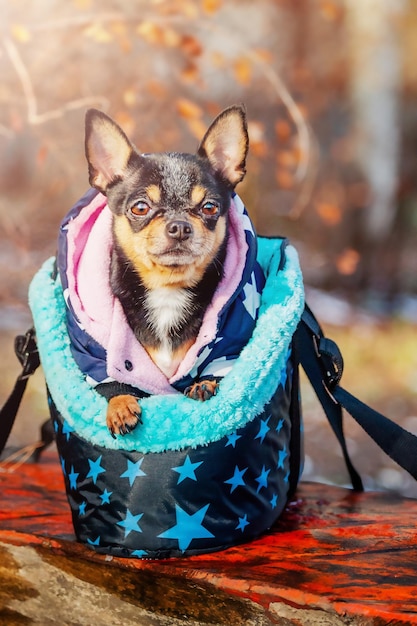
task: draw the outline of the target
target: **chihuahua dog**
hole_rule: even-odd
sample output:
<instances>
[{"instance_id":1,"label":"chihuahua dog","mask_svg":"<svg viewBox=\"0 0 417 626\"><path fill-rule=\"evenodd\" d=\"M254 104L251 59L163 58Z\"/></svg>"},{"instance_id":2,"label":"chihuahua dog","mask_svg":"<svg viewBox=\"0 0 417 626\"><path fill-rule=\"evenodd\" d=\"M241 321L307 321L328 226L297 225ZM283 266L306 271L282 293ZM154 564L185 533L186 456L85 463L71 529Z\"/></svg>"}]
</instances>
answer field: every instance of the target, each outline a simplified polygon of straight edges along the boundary
<instances>
[{"instance_id":1,"label":"chihuahua dog","mask_svg":"<svg viewBox=\"0 0 417 626\"><path fill-rule=\"evenodd\" d=\"M86 134L85 145L90 184L106 196L113 218L113 244L110 285L115 296L119 299L128 322L136 337L162 372L169 377L173 375L184 356L196 339L205 312L222 277L228 234L228 212L234 187L243 179L248 148L248 136L245 112L242 106L233 106L223 111L208 128L196 154L180 153L141 154L131 143L121 128L103 112L91 108L86 115ZM137 399L132 394L110 397L107 414L107 426L113 436L130 432L140 420L141 410ZM216 393L217 381L198 381L184 392L191 398L205 400Z\"/></svg>"}]
</instances>

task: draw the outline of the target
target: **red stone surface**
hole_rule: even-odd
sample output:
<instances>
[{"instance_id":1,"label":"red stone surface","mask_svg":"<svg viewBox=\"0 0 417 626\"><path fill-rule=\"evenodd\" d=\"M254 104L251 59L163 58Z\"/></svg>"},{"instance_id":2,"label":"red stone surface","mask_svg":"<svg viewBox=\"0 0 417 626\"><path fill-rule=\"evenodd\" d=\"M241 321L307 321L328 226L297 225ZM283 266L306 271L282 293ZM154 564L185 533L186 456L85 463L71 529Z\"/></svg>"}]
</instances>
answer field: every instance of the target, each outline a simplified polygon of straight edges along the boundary
<instances>
[{"instance_id":1,"label":"red stone surface","mask_svg":"<svg viewBox=\"0 0 417 626\"><path fill-rule=\"evenodd\" d=\"M274 612L275 603L300 610L313 609L358 624L417 624L417 502L386 493L371 493L357 494L345 489L311 483L301 483L296 497L274 529L259 540L220 552L196 557L156 561L111 558L94 553L91 549L75 542L57 452L48 452L38 464L26 464L13 472L0 470L0 542L18 545L32 545L46 549L53 555L71 557L122 570L202 584L220 593L254 602L272 623L280 623Z\"/></svg>"}]
</instances>

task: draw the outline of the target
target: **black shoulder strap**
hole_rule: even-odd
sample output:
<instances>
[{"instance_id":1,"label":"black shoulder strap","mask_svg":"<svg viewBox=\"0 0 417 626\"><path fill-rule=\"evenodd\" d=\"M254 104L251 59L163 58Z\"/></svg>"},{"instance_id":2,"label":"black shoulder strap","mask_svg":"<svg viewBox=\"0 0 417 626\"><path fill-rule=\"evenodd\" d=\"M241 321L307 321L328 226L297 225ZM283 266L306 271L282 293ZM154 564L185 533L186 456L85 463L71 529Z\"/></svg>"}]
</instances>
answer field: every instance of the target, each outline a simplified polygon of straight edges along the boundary
<instances>
[{"instance_id":1,"label":"black shoulder strap","mask_svg":"<svg viewBox=\"0 0 417 626\"><path fill-rule=\"evenodd\" d=\"M15 352L22 366L22 370L16 381L13 391L0 411L0 455L4 448L10 433L26 387L28 379L34 372L40 364L34 328L30 328L26 334L17 336L15 340Z\"/></svg>"},{"instance_id":2,"label":"black shoulder strap","mask_svg":"<svg viewBox=\"0 0 417 626\"><path fill-rule=\"evenodd\" d=\"M310 309L307 305L295 334L294 343L297 358L305 371L321 403L331 425L341 446L354 489L363 490L362 482L357 472L350 461L343 430L343 422L342 407L347 411L390 458L407 471L417 480L417 437L386 417L365 404L344 389L339 385L343 371L343 360L338 347L333 341L325 337L321 328Z\"/></svg>"}]
</instances>

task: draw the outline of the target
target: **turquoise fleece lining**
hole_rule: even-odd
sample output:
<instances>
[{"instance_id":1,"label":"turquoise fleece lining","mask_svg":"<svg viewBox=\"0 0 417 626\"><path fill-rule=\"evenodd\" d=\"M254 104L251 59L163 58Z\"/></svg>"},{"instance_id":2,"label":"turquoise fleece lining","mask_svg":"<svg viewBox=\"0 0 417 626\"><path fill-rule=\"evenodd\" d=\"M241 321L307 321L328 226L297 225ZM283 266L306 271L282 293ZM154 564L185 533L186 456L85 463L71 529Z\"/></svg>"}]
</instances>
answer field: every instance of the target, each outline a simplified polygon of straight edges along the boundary
<instances>
[{"instance_id":1,"label":"turquoise fleece lining","mask_svg":"<svg viewBox=\"0 0 417 626\"><path fill-rule=\"evenodd\" d=\"M286 247L286 266L279 272L281 239L258 238L258 258L268 278L263 291L259 316L252 338L242 351L232 370L222 381L216 396L202 404L181 395L155 395L141 400L143 424L128 435L113 440L106 426L107 401L88 384L72 358L65 320L66 308L59 279L55 281L51 276L54 258L47 260L32 280L29 291L29 302L36 330L40 356L48 387L56 407L71 428L75 429L80 436L94 444L113 449L136 450L143 453L176 450L204 445L217 440L243 426L260 414L273 395L286 365L291 340L304 308L303 280L296 251L291 245Z\"/></svg>"}]
</instances>

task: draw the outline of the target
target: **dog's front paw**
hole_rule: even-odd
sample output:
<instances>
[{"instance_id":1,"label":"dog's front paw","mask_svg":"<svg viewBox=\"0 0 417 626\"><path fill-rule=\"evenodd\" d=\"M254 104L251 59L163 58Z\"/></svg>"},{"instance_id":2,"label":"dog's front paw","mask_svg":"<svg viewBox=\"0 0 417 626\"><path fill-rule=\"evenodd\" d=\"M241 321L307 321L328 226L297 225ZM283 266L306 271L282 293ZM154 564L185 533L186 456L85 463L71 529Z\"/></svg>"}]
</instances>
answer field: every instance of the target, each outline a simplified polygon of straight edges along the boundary
<instances>
[{"instance_id":1,"label":"dog's front paw","mask_svg":"<svg viewBox=\"0 0 417 626\"><path fill-rule=\"evenodd\" d=\"M218 383L214 380L204 380L195 383L185 389L184 394L188 397L195 400L205 401L209 399L217 393Z\"/></svg>"},{"instance_id":2,"label":"dog's front paw","mask_svg":"<svg viewBox=\"0 0 417 626\"><path fill-rule=\"evenodd\" d=\"M115 438L117 434L124 435L129 433L136 427L138 423L142 423L141 416L141 409L137 399L131 395L121 395L113 397L109 400L106 419L107 426L113 438Z\"/></svg>"}]
</instances>

